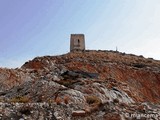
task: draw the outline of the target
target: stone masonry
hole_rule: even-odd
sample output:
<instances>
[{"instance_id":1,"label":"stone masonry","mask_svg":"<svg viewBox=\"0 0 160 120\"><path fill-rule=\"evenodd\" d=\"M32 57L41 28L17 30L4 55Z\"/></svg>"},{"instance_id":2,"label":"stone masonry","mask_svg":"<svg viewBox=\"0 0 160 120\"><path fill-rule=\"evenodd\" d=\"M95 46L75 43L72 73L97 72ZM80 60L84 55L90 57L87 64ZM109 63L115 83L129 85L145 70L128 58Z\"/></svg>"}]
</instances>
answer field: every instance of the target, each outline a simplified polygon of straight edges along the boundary
<instances>
[{"instance_id":1,"label":"stone masonry","mask_svg":"<svg viewBox=\"0 0 160 120\"><path fill-rule=\"evenodd\" d=\"M70 52L75 51L81 51L85 50L85 38L84 34L71 34L70 41Z\"/></svg>"}]
</instances>

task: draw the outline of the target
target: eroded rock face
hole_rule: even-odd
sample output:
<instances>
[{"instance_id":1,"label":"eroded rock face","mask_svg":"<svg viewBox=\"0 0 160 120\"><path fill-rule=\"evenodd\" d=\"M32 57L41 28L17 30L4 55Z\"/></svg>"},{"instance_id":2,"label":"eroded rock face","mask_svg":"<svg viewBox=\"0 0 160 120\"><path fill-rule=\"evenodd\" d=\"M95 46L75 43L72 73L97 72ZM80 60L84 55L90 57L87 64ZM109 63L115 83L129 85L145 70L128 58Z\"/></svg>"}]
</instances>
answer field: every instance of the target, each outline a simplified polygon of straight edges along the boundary
<instances>
[{"instance_id":1,"label":"eroded rock face","mask_svg":"<svg viewBox=\"0 0 160 120\"><path fill-rule=\"evenodd\" d=\"M42 119L77 120L86 120L90 119L97 120L118 120L139 119L154 119L158 120L160 115L160 62L152 59L146 59L141 56L129 55L122 53L110 51L87 51L83 52L74 52L59 56L52 56L38 57L26 63L19 69L0 69L0 119L24 119L31 120L37 119L44 120ZM150 116L148 118L144 115Z\"/></svg>"}]
</instances>

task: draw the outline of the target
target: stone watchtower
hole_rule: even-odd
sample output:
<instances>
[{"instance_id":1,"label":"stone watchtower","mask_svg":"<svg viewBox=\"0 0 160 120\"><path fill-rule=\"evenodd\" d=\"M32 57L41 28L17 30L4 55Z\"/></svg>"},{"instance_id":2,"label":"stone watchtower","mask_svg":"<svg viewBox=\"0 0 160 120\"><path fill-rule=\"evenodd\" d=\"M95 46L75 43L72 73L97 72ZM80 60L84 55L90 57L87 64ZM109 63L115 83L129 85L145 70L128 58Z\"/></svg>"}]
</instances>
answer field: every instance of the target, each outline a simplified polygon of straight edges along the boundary
<instances>
[{"instance_id":1,"label":"stone watchtower","mask_svg":"<svg viewBox=\"0 0 160 120\"><path fill-rule=\"evenodd\" d=\"M85 39L84 34L71 34L70 41L70 52L75 51L81 51L85 50Z\"/></svg>"}]
</instances>

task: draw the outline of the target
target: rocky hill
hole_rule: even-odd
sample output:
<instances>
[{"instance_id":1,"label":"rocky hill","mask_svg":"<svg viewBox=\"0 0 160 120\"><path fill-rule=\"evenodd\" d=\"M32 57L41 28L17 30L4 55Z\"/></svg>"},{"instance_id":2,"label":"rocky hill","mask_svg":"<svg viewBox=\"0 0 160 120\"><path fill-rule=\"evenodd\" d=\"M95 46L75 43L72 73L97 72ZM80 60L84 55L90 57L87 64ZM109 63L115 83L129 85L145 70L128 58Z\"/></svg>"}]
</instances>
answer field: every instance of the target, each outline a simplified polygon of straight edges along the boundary
<instances>
[{"instance_id":1,"label":"rocky hill","mask_svg":"<svg viewBox=\"0 0 160 120\"><path fill-rule=\"evenodd\" d=\"M58 56L51 56L37 57L34 59L25 63L21 68L13 69L0 68L0 119L5 120L13 119L14 120L133 120L137 119L144 120L160 120L160 61L149 58L147 59L142 56L139 56L112 51L101 51L87 50L83 52L73 52Z\"/></svg>"}]
</instances>

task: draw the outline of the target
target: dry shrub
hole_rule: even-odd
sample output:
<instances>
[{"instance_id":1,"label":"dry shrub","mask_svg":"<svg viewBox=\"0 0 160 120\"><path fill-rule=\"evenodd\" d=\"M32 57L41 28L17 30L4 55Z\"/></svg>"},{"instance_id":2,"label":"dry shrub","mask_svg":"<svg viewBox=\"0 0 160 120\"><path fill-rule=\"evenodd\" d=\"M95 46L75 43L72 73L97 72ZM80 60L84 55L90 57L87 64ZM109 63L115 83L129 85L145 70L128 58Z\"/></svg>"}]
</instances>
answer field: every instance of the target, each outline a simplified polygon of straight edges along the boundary
<instances>
[{"instance_id":1,"label":"dry shrub","mask_svg":"<svg viewBox=\"0 0 160 120\"><path fill-rule=\"evenodd\" d=\"M62 103L62 99L59 97L58 96L55 100L56 104L59 105Z\"/></svg>"},{"instance_id":2,"label":"dry shrub","mask_svg":"<svg viewBox=\"0 0 160 120\"><path fill-rule=\"evenodd\" d=\"M0 97L0 102L4 102L5 101L1 98Z\"/></svg>"},{"instance_id":3,"label":"dry shrub","mask_svg":"<svg viewBox=\"0 0 160 120\"><path fill-rule=\"evenodd\" d=\"M99 109L102 104L102 103L101 99L96 96L86 96L86 102L90 105L87 107L85 107L86 114L87 113L89 114L96 111L99 110Z\"/></svg>"},{"instance_id":4,"label":"dry shrub","mask_svg":"<svg viewBox=\"0 0 160 120\"><path fill-rule=\"evenodd\" d=\"M101 103L101 99L96 96L86 96L86 101L88 104L93 106L98 105L98 106L101 105L102 101Z\"/></svg>"},{"instance_id":5,"label":"dry shrub","mask_svg":"<svg viewBox=\"0 0 160 120\"><path fill-rule=\"evenodd\" d=\"M119 103L119 100L117 98L112 101L115 103Z\"/></svg>"},{"instance_id":6,"label":"dry shrub","mask_svg":"<svg viewBox=\"0 0 160 120\"><path fill-rule=\"evenodd\" d=\"M134 67L139 68L143 68L147 65L141 63L137 63L132 66Z\"/></svg>"},{"instance_id":7,"label":"dry shrub","mask_svg":"<svg viewBox=\"0 0 160 120\"><path fill-rule=\"evenodd\" d=\"M20 113L26 115L30 115L32 110L34 109L30 106L24 106L20 108L19 111Z\"/></svg>"},{"instance_id":8,"label":"dry shrub","mask_svg":"<svg viewBox=\"0 0 160 120\"><path fill-rule=\"evenodd\" d=\"M71 80L60 80L62 81L58 81L58 83L67 87L68 87L75 83L75 81Z\"/></svg>"},{"instance_id":9,"label":"dry shrub","mask_svg":"<svg viewBox=\"0 0 160 120\"><path fill-rule=\"evenodd\" d=\"M16 103L18 102L19 103L28 103L30 101L28 97L24 96L18 96L13 98L9 101L11 102Z\"/></svg>"},{"instance_id":10,"label":"dry shrub","mask_svg":"<svg viewBox=\"0 0 160 120\"><path fill-rule=\"evenodd\" d=\"M64 99L64 103L67 104L69 103L69 96L65 96Z\"/></svg>"}]
</instances>

